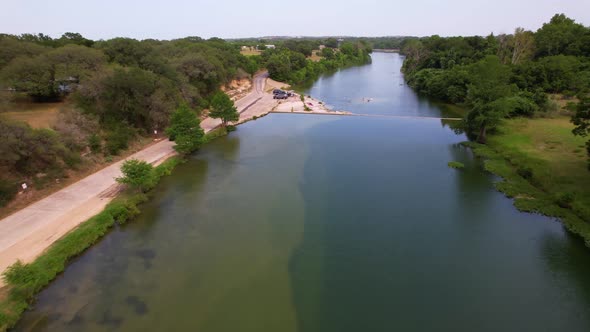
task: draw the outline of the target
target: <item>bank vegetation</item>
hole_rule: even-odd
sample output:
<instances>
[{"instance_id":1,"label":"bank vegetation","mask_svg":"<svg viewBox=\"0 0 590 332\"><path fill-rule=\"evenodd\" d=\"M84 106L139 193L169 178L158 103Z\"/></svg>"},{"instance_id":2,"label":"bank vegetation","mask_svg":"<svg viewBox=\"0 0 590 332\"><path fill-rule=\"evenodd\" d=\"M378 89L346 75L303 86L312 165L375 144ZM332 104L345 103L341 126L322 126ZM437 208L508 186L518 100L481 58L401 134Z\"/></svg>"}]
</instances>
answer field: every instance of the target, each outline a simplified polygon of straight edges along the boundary
<instances>
[{"instance_id":1,"label":"bank vegetation","mask_svg":"<svg viewBox=\"0 0 590 332\"><path fill-rule=\"evenodd\" d=\"M473 142L468 144L480 156L486 159L486 169L505 178L496 187L515 200L515 205L521 210L540 213L560 218L569 230L581 236L590 247L590 141L587 137L590 132L590 29L561 14L557 14L535 32L517 28L513 34L446 38L436 36L408 39L403 42L402 51L406 56L403 68L408 84L420 93L447 103L457 104L468 110L460 130L464 130Z\"/></svg>"}]
</instances>

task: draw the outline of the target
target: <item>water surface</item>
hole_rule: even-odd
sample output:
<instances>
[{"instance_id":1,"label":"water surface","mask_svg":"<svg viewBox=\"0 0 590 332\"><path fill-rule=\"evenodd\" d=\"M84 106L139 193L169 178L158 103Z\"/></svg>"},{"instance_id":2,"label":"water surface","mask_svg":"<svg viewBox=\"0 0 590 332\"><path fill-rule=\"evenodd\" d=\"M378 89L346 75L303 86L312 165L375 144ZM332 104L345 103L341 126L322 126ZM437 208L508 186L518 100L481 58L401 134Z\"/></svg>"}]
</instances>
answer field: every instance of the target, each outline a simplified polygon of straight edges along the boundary
<instances>
[{"instance_id":1,"label":"water surface","mask_svg":"<svg viewBox=\"0 0 590 332\"><path fill-rule=\"evenodd\" d=\"M115 230L67 267L66 272L40 294L33 310L26 313L17 330L52 331L335 331L590 331L590 253L581 241L568 235L559 223L542 216L517 212L511 201L493 189L494 177L484 172L469 151L456 144L466 139L434 119L351 117L275 114L241 125L237 131L206 146L164 180L137 220ZM439 107L416 96L403 82L398 70L402 60L397 54L374 54L372 65L344 70L318 81L309 92L338 109L371 114L441 116ZM467 164L463 171L451 170L446 163L455 160Z\"/></svg>"}]
</instances>

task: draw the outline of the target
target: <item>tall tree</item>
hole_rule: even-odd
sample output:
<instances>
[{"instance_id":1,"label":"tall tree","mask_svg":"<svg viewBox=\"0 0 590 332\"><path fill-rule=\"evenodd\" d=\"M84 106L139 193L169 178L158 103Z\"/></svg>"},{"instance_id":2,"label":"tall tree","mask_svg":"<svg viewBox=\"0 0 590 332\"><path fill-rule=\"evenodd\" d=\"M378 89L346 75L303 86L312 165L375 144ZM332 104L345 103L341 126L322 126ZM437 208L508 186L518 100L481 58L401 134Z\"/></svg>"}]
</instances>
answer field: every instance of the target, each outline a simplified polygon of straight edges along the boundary
<instances>
[{"instance_id":1,"label":"tall tree","mask_svg":"<svg viewBox=\"0 0 590 332\"><path fill-rule=\"evenodd\" d=\"M5 86L16 89L18 91L24 92L35 99L40 101L51 100L59 97L58 85L55 78L55 67L42 55L33 58L25 57L18 57L5 66L0 73L0 78Z\"/></svg>"},{"instance_id":2,"label":"tall tree","mask_svg":"<svg viewBox=\"0 0 590 332\"><path fill-rule=\"evenodd\" d=\"M181 104L171 116L170 125L166 130L166 133L170 139L176 142L175 150L183 154L188 154L197 150L201 145L204 139L204 132L200 126L200 122L195 113L185 104Z\"/></svg>"},{"instance_id":3,"label":"tall tree","mask_svg":"<svg viewBox=\"0 0 590 332\"><path fill-rule=\"evenodd\" d=\"M476 135L478 142L486 144L487 139L487 133L490 129L494 129L509 112L510 102L506 98L514 94L516 87L509 84L510 73L510 69L506 66L502 64L497 56L487 56L486 58L476 63L471 66L472 82L469 86L468 92L467 101L472 107L472 109L466 118L466 126L471 133Z\"/></svg>"},{"instance_id":4,"label":"tall tree","mask_svg":"<svg viewBox=\"0 0 590 332\"><path fill-rule=\"evenodd\" d=\"M578 103L576 112L572 118L572 121L576 127L574 128L573 132L575 135L584 136L584 137L590 134L590 95L586 94L580 98L580 102ZM590 171L590 140L586 143L586 147L588 155L588 168Z\"/></svg>"},{"instance_id":5,"label":"tall tree","mask_svg":"<svg viewBox=\"0 0 590 332\"><path fill-rule=\"evenodd\" d=\"M534 53L535 42L534 39L534 34L530 31L526 31L522 28L518 27L520 28L516 28L512 41L512 53L511 64L518 64L531 58Z\"/></svg>"},{"instance_id":6,"label":"tall tree","mask_svg":"<svg viewBox=\"0 0 590 332\"><path fill-rule=\"evenodd\" d=\"M588 29L562 14L557 14L552 17L549 23L545 23L535 34L535 38L537 46L537 57L563 54L568 55L582 55L585 46L583 42L589 40L585 38Z\"/></svg>"},{"instance_id":7,"label":"tall tree","mask_svg":"<svg viewBox=\"0 0 590 332\"><path fill-rule=\"evenodd\" d=\"M218 118L222 120L222 124L225 128L229 122L238 121L239 119L239 115L233 101L226 94L222 92L217 92L213 97L211 101L211 110L209 114L211 118Z\"/></svg>"}]
</instances>

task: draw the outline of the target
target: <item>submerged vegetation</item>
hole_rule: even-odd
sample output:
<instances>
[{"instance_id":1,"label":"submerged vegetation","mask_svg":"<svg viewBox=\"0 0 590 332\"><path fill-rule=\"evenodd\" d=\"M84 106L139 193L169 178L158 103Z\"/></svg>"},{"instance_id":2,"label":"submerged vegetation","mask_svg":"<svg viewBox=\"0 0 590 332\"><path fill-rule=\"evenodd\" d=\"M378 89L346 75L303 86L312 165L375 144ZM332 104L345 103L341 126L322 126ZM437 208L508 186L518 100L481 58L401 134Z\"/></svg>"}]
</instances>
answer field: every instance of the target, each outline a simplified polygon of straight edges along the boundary
<instances>
[{"instance_id":1,"label":"submerged vegetation","mask_svg":"<svg viewBox=\"0 0 590 332\"><path fill-rule=\"evenodd\" d=\"M35 295L51 282L57 275L63 271L69 261L80 254L95 243L113 227L117 225L123 224L139 214L139 205L147 200L147 196L145 192L130 191L112 201L102 212L79 225L78 227L56 242L43 254L29 264L24 264L19 261L7 269L3 275L4 280L9 288L5 299L0 299L0 332L14 326L22 313L29 306ZM172 158L153 168L149 165L149 175L142 171L142 179L148 177L152 186L156 184L162 177L170 174L172 170L182 159ZM135 163L129 167L133 168Z\"/></svg>"},{"instance_id":2,"label":"submerged vegetation","mask_svg":"<svg viewBox=\"0 0 590 332\"><path fill-rule=\"evenodd\" d=\"M450 161L452 162L448 162L448 166L451 168L458 169L462 169L466 166L463 163L455 161Z\"/></svg>"},{"instance_id":3,"label":"submerged vegetation","mask_svg":"<svg viewBox=\"0 0 590 332\"><path fill-rule=\"evenodd\" d=\"M526 212L540 213L552 217L559 218L568 230L584 239L586 245L590 247L590 224L588 220L590 214L588 208L589 199L586 192L578 196L573 192L549 191L553 189L557 190L568 187L570 179L566 178L556 182L552 187L545 187L539 182L544 180L541 175L535 175L535 169L545 174L551 169L544 162L529 155L519 156L515 155L513 151L505 150L506 146L499 144L491 144L485 145L473 142L465 142L465 145L471 147L475 154L485 160L484 166L486 170L502 177L503 181L496 183L496 188L510 198L514 198L514 205L520 210ZM582 191L588 191L580 184L572 185Z\"/></svg>"}]
</instances>

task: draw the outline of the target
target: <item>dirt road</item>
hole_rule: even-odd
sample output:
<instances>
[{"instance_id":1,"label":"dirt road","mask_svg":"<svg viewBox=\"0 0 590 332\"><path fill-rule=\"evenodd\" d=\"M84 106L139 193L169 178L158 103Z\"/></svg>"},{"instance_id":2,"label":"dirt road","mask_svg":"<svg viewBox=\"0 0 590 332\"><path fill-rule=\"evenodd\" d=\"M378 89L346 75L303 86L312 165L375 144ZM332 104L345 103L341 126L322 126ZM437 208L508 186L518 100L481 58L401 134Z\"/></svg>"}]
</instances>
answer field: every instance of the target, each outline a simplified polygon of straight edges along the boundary
<instances>
[{"instance_id":1,"label":"dirt road","mask_svg":"<svg viewBox=\"0 0 590 332\"><path fill-rule=\"evenodd\" d=\"M97 172L25 208L5 218L0 221L0 273L19 259L26 263L32 261L54 242L81 223L100 212L110 202L117 192L117 185L115 178L121 176L120 168L123 160ZM268 75L265 73L255 76L252 92L235 103L240 113L240 122L244 122L254 117L269 113L276 104L271 95L264 91ZM164 160L174 153L173 142L166 140L157 143L129 157L143 160L155 164ZM220 120L206 119L201 124L206 133L221 124ZM0 288L4 282L0 280Z\"/></svg>"},{"instance_id":2,"label":"dirt road","mask_svg":"<svg viewBox=\"0 0 590 332\"><path fill-rule=\"evenodd\" d=\"M268 77L268 73L262 73L262 74L255 76L253 80L253 87L252 92L235 103L236 107L240 113L240 119L237 123L241 123L249 120L255 116L260 116L269 112L277 104L270 93L265 92L266 81ZM221 125L221 120L217 119L207 118L201 122L201 127L207 132Z\"/></svg>"}]
</instances>

